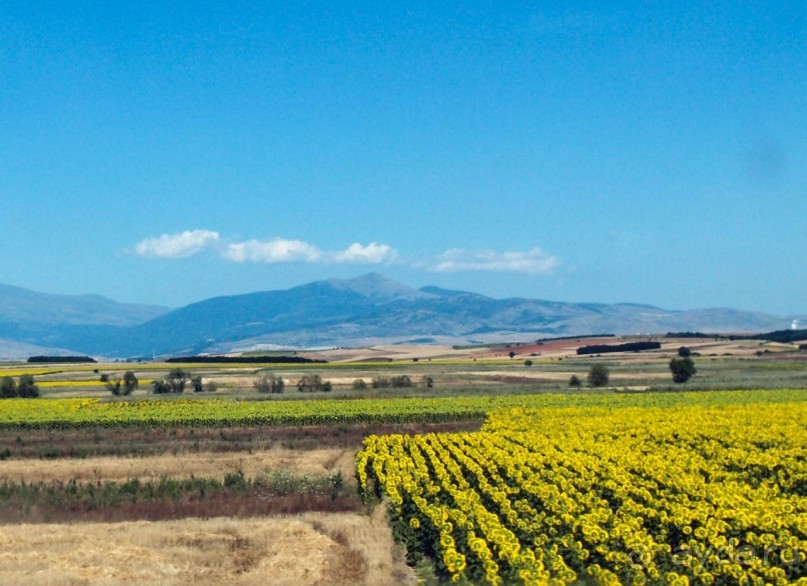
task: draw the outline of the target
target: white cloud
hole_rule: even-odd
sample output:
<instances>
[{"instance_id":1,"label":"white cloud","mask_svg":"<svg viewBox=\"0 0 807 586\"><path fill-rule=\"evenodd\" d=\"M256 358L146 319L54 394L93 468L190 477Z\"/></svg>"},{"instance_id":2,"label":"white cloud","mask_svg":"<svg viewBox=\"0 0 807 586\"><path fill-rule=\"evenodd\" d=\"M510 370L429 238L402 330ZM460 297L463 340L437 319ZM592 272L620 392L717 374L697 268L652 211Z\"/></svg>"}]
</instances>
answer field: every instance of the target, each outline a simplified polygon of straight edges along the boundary
<instances>
[{"instance_id":1,"label":"white cloud","mask_svg":"<svg viewBox=\"0 0 807 586\"><path fill-rule=\"evenodd\" d=\"M435 258L432 262L426 265L427 269L436 272L483 271L498 271L515 272L531 274L542 274L550 272L560 264L560 260L537 247L525 252L499 252L487 250L473 252L462 249L451 249Z\"/></svg>"},{"instance_id":2,"label":"white cloud","mask_svg":"<svg viewBox=\"0 0 807 586\"><path fill-rule=\"evenodd\" d=\"M141 257L182 259L187 258L209 249L215 249L223 259L238 263L306 263L367 265L397 263L434 272L495 271L535 274L549 273L561 264L560 260L537 247L525 252L500 252L491 250L471 251L463 249L451 249L435 257L421 260L407 259L398 259L399 253L387 244L372 242L366 245L355 242L342 251L323 250L307 241L279 238L264 240L252 239L240 242L223 242L218 232L206 230L193 230L175 234L167 234L154 238L145 239L136 245L135 253Z\"/></svg>"},{"instance_id":3,"label":"white cloud","mask_svg":"<svg viewBox=\"0 0 807 586\"><path fill-rule=\"evenodd\" d=\"M136 245L135 250L137 255L150 258L187 258L200 252L218 242L220 236L217 232L205 230L193 230L175 234L164 234L158 237L145 239Z\"/></svg>"},{"instance_id":4,"label":"white cloud","mask_svg":"<svg viewBox=\"0 0 807 586\"><path fill-rule=\"evenodd\" d=\"M392 262L397 256L397 252L388 245L373 242L366 246L363 246L359 243L353 243L344 251L332 254L332 261L337 263L356 264L378 264Z\"/></svg>"},{"instance_id":5,"label":"white cloud","mask_svg":"<svg viewBox=\"0 0 807 586\"><path fill-rule=\"evenodd\" d=\"M311 263L319 261L324 257L322 251L312 244L298 240L288 240L280 238L266 241L252 240L239 243L232 243L226 246L222 253L223 258L236 262L277 263L292 262L306 262Z\"/></svg>"}]
</instances>

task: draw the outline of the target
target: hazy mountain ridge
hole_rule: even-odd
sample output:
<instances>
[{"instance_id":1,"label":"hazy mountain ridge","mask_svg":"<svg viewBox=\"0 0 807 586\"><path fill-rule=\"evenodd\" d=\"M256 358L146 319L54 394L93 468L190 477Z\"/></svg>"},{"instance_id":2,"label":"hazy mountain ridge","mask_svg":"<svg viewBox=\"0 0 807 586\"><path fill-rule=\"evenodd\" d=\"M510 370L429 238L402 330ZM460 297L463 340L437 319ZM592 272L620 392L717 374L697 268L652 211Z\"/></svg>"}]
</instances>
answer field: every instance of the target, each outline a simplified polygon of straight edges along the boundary
<instances>
[{"instance_id":1,"label":"hazy mountain ridge","mask_svg":"<svg viewBox=\"0 0 807 586\"><path fill-rule=\"evenodd\" d=\"M57 295L64 308L84 308L83 315L71 309L61 316L50 295L44 298L52 304L37 317L56 315L54 321L21 319L19 312L0 311L0 338L21 343L112 357L123 357L220 352L262 344L275 344L300 347L358 345L374 341L398 341L426 337L471 341L491 335L532 334L536 337L604 333L663 333L667 331L707 331L711 332L766 331L787 328L793 318L729 309L667 310L643 304L571 303L520 298L496 299L469 292L429 287L415 289L373 273L353 279L320 281L288 289L210 298L172 311L152 307L118 304L101 297L85 296L79 300ZM92 318L93 298L98 303L97 323L75 322L77 314L86 320ZM135 317L150 312L159 314L135 324ZM117 307L122 315L109 316Z\"/></svg>"},{"instance_id":2,"label":"hazy mountain ridge","mask_svg":"<svg viewBox=\"0 0 807 586\"><path fill-rule=\"evenodd\" d=\"M15 324L23 329L29 328L35 324L40 324L48 327L65 324L76 325L80 324L126 326L144 323L171 310L166 307L142 304L119 303L99 295L66 295L42 293L18 287L0 284L0 323Z\"/></svg>"}]
</instances>

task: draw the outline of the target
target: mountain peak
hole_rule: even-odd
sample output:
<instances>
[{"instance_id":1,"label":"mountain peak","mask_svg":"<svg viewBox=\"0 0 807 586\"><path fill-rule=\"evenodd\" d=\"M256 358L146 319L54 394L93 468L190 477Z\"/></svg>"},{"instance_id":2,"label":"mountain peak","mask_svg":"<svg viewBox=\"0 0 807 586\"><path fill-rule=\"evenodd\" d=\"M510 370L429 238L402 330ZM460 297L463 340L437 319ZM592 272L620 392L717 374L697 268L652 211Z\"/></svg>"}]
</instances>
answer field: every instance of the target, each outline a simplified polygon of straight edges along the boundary
<instances>
[{"instance_id":1,"label":"mountain peak","mask_svg":"<svg viewBox=\"0 0 807 586\"><path fill-rule=\"evenodd\" d=\"M427 293L413 288L388 278L376 272L372 272L350 279L332 279L322 282L329 286L344 291L349 291L376 300L412 299L432 296Z\"/></svg>"}]
</instances>

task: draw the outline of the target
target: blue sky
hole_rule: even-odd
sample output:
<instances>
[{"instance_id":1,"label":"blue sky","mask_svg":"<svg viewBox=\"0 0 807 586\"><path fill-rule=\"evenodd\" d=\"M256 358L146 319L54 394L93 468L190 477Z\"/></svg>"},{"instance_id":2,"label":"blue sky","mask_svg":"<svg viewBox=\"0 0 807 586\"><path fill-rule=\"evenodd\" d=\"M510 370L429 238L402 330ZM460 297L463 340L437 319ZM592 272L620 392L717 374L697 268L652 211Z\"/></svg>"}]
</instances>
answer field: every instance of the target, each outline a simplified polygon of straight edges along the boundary
<instances>
[{"instance_id":1,"label":"blue sky","mask_svg":"<svg viewBox=\"0 0 807 586\"><path fill-rule=\"evenodd\" d=\"M0 16L0 282L52 293L99 293L115 299L177 306L212 296L282 288L330 277L349 277L375 271L414 286L433 284L503 297L518 296L571 301L638 302L679 309L724 306L786 314L807 312L807 255L804 251L807 212L807 6L802 2L561 2L363 3L209 2L205 3L9 2Z\"/></svg>"}]
</instances>

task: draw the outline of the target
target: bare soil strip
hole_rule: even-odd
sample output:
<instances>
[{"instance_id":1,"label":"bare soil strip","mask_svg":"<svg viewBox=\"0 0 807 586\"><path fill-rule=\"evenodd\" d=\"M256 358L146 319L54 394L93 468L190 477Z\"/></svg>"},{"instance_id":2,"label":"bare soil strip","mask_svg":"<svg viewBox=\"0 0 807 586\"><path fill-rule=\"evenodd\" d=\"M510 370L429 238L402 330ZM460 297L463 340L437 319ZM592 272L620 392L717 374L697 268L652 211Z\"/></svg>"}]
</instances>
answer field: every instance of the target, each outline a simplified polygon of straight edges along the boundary
<instances>
[{"instance_id":1,"label":"bare soil strip","mask_svg":"<svg viewBox=\"0 0 807 586\"><path fill-rule=\"evenodd\" d=\"M29 458L34 459L86 458L107 455L111 456L142 457L165 454L182 455L197 453L226 452L244 452L281 448L306 450L326 447L358 449L366 435L395 433L410 434L438 432L477 431L481 426L481 421L463 421L461 422L390 424L363 424L316 426L255 426L204 428L109 428L58 430L0 430L0 457L11 459Z\"/></svg>"}]
</instances>

